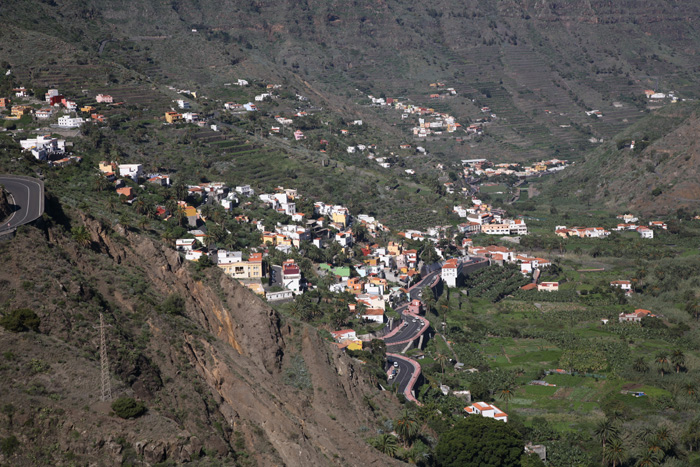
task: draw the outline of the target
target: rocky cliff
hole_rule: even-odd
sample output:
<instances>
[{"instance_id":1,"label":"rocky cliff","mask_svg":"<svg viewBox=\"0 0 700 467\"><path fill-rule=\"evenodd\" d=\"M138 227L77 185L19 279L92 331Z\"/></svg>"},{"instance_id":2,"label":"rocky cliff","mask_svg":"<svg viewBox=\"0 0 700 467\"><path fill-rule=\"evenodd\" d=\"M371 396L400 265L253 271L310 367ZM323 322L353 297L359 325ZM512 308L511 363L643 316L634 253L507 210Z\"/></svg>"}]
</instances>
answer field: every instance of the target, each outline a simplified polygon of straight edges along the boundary
<instances>
[{"instance_id":1,"label":"rocky cliff","mask_svg":"<svg viewBox=\"0 0 700 467\"><path fill-rule=\"evenodd\" d=\"M397 410L392 399L369 384L358 364L325 342L313 328L286 321L262 301L215 268L199 271L184 263L176 252L147 236L117 228L113 230L88 217L72 221L85 226L91 234L90 245L80 246L63 233L66 226L50 225L30 229L0 247L8 265L0 274L0 302L4 311L27 306L41 316L41 333L15 334L0 330L0 344L6 351L1 369L0 387L13 413L0 428L0 438L14 434L24 448L3 461L17 464L58 463L68 458L90 463L117 464L125 460L150 464L166 461L185 462L206 456L233 460L240 465L391 465L392 461L367 445L362 434L373 435L378 423L372 410L382 407L389 415ZM146 402L148 414L135 420L122 420L110 414L109 404L99 401L100 374L98 312L105 314L113 396L128 395ZM52 270L37 267L31 253L21 263L19 253L34 250Z\"/></svg>"}]
</instances>

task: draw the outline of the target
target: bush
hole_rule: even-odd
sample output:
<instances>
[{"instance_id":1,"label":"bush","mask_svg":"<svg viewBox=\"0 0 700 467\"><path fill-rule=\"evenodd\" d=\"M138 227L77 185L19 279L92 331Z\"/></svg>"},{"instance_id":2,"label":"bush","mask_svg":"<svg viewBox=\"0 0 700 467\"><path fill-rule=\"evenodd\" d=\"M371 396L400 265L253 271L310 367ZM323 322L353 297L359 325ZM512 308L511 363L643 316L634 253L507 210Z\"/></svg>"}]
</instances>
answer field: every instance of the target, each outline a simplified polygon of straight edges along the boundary
<instances>
[{"instance_id":1,"label":"bush","mask_svg":"<svg viewBox=\"0 0 700 467\"><path fill-rule=\"evenodd\" d=\"M9 436L11 437L0 439L0 452L2 452L4 456L8 457L12 455L19 446L19 440L13 435Z\"/></svg>"},{"instance_id":2,"label":"bush","mask_svg":"<svg viewBox=\"0 0 700 467\"><path fill-rule=\"evenodd\" d=\"M39 331L40 320L34 311L25 308L21 309L17 309L0 318L0 324L7 330L13 332L23 332L31 330L37 332Z\"/></svg>"},{"instance_id":3,"label":"bush","mask_svg":"<svg viewBox=\"0 0 700 467\"><path fill-rule=\"evenodd\" d=\"M180 295L176 294L170 294L166 299L160 306L161 311L168 314L177 315L184 315L185 309L185 301Z\"/></svg>"},{"instance_id":4,"label":"bush","mask_svg":"<svg viewBox=\"0 0 700 467\"><path fill-rule=\"evenodd\" d=\"M111 406L116 415L123 419L136 418L144 414L147 410L144 404L129 397L121 397L113 402Z\"/></svg>"}]
</instances>

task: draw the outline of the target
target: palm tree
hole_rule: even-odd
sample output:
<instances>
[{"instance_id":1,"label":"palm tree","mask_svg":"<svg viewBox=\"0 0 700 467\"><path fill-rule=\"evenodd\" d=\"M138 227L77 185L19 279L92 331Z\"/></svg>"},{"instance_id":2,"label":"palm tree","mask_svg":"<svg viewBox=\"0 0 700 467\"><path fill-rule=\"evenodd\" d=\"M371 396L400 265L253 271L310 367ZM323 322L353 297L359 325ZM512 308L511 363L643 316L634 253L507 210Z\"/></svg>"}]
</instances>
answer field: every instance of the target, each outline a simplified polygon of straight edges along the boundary
<instances>
[{"instance_id":1,"label":"palm tree","mask_svg":"<svg viewBox=\"0 0 700 467\"><path fill-rule=\"evenodd\" d=\"M418 424L414 417L406 410L404 410L401 416L395 421L395 429L397 433L404 442L404 447L411 444L413 439L415 438L418 432Z\"/></svg>"},{"instance_id":2,"label":"palm tree","mask_svg":"<svg viewBox=\"0 0 700 467\"><path fill-rule=\"evenodd\" d=\"M667 366L669 362L667 355L665 352L661 351L656 354L655 358L655 362L658 366L662 377L663 377L667 369Z\"/></svg>"},{"instance_id":3,"label":"palm tree","mask_svg":"<svg viewBox=\"0 0 700 467\"><path fill-rule=\"evenodd\" d=\"M681 368L685 366L685 357L684 352L680 349L674 349L671 355L671 361L675 368L677 373L679 373Z\"/></svg>"},{"instance_id":4,"label":"palm tree","mask_svg":"<svg viewBox=\"0 0 700 467\"><path fill-rule=\"evenodd\" d=\"M684 389L687 395L688 394L691 398L695 398L697 395L697 390L696 385L692 382L689 381L684 384Z\"/></svg>"},{"instance_id":5,"label":"palm tree","mask_svg":"<svg viewBox=\"0 0 700 467\"><path fill-rule=\"evenodd\" d=\"M615 423L611 419L606 418L597 424L594 433L600 440L602 444L603 450L605 450L607 442L612 439L619 437L619 430Z\"/></svg>"},{"instance_id":6,"label":"palm tree","mask_svg":"<svg viewBox=\"0 0 700 467\"><path fill-rule=\"evenodd\" d=\"M146 204L143 200L139 199L133 204L135 205L135 209L137 213L142 215L145 214L147 209Z\"/></svg>"},{"instance_id":7,"label":"palm tree","mask_svg":"<svg viewBox=\"0 0 700 467\"><path fill-rule=\"evenodd\" d=\"M101 192L107 189L110 185L109 179L108 181L106 177L99 175L95 177L94 182L94 186L95 190Z\"/></svg>"},{"instance_id":8,"label":"palm tree","mask_svg":"<svg viewBox=\"0 0 700 467\"><path fill-rule=\"evenodd\" d=\"M85 247L89 246L92 240L90 234L84 226L76 226L71 229L71 235L74 240L81 246Z\"/></svg>"},{"instance_id":9,"label":"palm tree","mask_svg":"<svg viewBox=\"0 0 700 467\"><path fill-rule=\"evenodd\" d=\"M700 419L696 419L691 421L687 428L684 432L683 437L683 441L688 447L689 451L693 451L696 446L700 443Z\"/></svg>"},{"instance_id":10,"label":"palm tree","mask_svg":"<svg viewBox=\"0 0 700 467\"><path fill-rule=\"evenodd\" d=\"M646 373L649 371L649 367L643 357L638 357L635 361L633 365L634 370L640 373Z\"/></svg>"},{"instance_id":11,"label":"palm tree","mask_svg":"<svg viewBox=\"0 0 700 467\"><path fill-rule=\"evenodd\" d=\"M444 375L445 367L446 361L447 363L448 358L447 356L441 353L437 353L435 357L435 361L438 362L441 366L442 370L442 374Z\"/></svg>"},{"instance_id":12,"label":"palm tree","mask_svg":"<svg viewBox=\"0 0 700 467\"><path fill-rule=\"evenodd\" d=\"M378 438L375 445L376 448L383 453L392 457L394 457L398 450L398 443L395 436L385 433Z\"/></svg>"},{"instance_id":13,"label":"palm tree","mask_svg":"<svg viewBox=\"0 0 700 467\"><path fill-rule=\"evenodd\" d=\"M616 467L621 464L626 460L627 456L622 440L618 438L613 438L608 442L604 451L604 459L608 462L612 463L612 467Z\"/></svg>"},{"instance_id":14,"label":"palm tree","mask_svg":"<svg viewBox=\"0 0 700 467\"><path fill-rule=\"evenodd\" d=\"M421 292L421 299L425 305L426 313L430 312L433 308L435 304L435 298L432 290L429 286L425 286Z\"/></svg>"},{"instance_id":15,"label":"palm tree","mask_svg":"<svg viewBox=\"0 0 700 467\"><path fill-rule=\"evenodd\" d=\"M686 303L685 308L686 312L687 312L696 319L700 319L700 300L693 298Z\"/></svg>"},{"instance_id":16,"label":"palm tree","mask_svg":"<svg viewBox=\"0 0 700 467\"><path fill-rule=\"evenodd\" d=\"M661 426L656 432L655 436L660 446L664 451L670 448L674 443L670 429L666 426Z\"/></svg>"},{"instance_id":17,"label":"palm tree","mask_svg":"<svg viewBox=\"0 0 700 467\"><path fill-rule=\"evenodd\" d=\"M654 467L659 464L658 457L651 452L647 451L639 458L635 464L636 467Z\"/></svg>"},{"instance_id":18,"label":"palm tree","mask_svg":"<svg viewBox=\"0 0 700 467\"><path fill-rule=\"evenodd\" d=\"M499 398L505 401L507 405L506 406L506 410L509 411L509 401L513 398L516 388L515 384L511 381L508 381L503 384L499 390Z\"/></svg>"}]
</instances>

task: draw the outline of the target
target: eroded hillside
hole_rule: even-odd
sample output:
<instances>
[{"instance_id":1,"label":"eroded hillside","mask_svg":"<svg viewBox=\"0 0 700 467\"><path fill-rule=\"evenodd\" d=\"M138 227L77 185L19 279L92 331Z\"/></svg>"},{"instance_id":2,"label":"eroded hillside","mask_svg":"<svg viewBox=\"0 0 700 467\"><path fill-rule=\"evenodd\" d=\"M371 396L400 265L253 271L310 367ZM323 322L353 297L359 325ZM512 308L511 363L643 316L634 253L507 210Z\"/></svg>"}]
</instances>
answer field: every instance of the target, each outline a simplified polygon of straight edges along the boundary
<instances>
[{"instance_id":1,"label":"eroded hillside","mask_svg":"<svg viewBox=\"0 0 700 467\"><path fill-rule=\"evenodd\" d=\"M114 231L86 216L73 220L70 228L84 225L91 237L80 246L65 230L67 226L45 219L40 228L26 227L12 240L1 244L3 264L0 280L0 301L5 309L30 308L41 318L40 333L12 333L2 330L2 389L5 416L0 431L3 437L14 434L22 447L11 462L24 465L68 462L118 464L123 460L156 463L167 460L178 463L208 457L222 459L241 465L388 465L392 461L366 445L361 435L375 424L372 407L395 411L391 401L368 383L357 363L335 351L311 328L288 322L237 283L214 270L198 272L184 265L176 252L146 236L119 229ZM123 420L110 413L109 404L100 401L99 312L104 312L113 397L129 395L146 402L148 414L135 420Z\"/></svg>"}]
</instances>

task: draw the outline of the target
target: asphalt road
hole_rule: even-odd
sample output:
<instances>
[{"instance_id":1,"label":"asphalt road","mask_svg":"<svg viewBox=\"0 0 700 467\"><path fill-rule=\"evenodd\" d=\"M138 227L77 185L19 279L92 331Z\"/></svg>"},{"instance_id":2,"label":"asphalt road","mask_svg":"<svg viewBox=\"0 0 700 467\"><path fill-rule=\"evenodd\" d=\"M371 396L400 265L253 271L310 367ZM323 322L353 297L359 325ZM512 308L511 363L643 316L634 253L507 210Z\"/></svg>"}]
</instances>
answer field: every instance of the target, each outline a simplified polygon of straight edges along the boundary
<instances>
[{"instance_id":1,"label":"asphalt road","mask_svg":"<svg viewBox=\"0 0 700 467\"><path fill-rule=\"evenodd\" d=\"M0 224L0 232L11 230L19 226L33 221L40 217L44 211L44 190L43 183L37 179L7 175L4 175L0 177L0 184L10 193L11 197L10 201L16 206L14 211L9 218L2 220L2 224Z\"/></svg>"},{"instance_id":2,"label":"asphalt road","mask_svg":"<svg viewBox=\"0 0 700 467\"><path fill-rule=\"evenodd\" d=\"M408 308L408 303L398 306L396 310L402 315L402 319L406 325L402 324L400 330L395 334L390 337L385 339L385 343L388 345L409 340L418 335L425 326L421 326L422 320L403 313ZM417 284L413 286L409 292L410 300L419 299L423 288L427 285L431 284L439 273L437 270L428 274L423 278ZM413 322L414 318L417 322Z\"/></svg>"},{"instance_id":3,"label":"asphalt road","mask_svg":"<svg viewBox=\"0 0 700 467\"><path fill-rule=\"evenodd\" d=\"M413 374L414 368L412 364L406 359L394 357L388 357L389 364L393 366L394 362L398 363L398 369L396 377L390 382L397 384L401 393L405 392Z\"/></svg>"}]
</instances>

